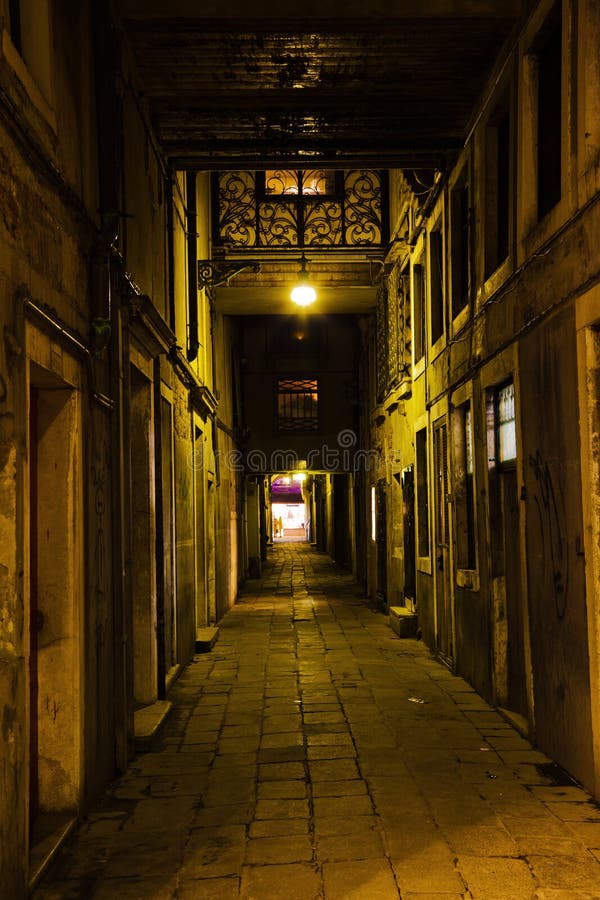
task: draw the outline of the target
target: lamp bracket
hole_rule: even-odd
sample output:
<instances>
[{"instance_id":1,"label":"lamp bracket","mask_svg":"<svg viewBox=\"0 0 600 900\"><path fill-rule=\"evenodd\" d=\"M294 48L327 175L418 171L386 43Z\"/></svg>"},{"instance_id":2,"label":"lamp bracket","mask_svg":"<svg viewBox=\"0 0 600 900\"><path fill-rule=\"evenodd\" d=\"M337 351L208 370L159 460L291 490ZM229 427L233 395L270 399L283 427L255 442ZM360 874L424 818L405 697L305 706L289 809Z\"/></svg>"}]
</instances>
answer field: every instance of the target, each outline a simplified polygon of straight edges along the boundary
<instances>
[{"instance_id":1,"label":"lamp bracket","mask_svg":"<svg viewBox=\"0 0 600 900\"><path fill-rule=\"evenodd\" d=\"M248 260L241 262L230 262L207 260L198 260L198 284L199 288L213 288L226 284L234 277L250 268L255 273L261 272L261 263L254 260Z\"/></svg>"}]
</instances>

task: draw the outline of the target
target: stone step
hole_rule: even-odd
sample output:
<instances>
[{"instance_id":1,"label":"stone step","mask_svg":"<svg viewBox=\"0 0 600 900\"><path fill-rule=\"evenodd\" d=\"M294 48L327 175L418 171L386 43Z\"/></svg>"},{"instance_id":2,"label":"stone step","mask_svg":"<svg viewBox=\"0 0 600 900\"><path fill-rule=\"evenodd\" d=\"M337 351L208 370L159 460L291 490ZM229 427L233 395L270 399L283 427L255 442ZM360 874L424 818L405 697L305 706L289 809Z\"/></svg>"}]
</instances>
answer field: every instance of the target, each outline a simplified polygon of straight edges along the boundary
<instances>
[{"instance_id":1,"label":"stone step","mask_svg":"<svg viewBox=\"0 0 600 900\"><path fill-rule=\"evenodd\" d=\"M134 728L135 748L138 752L149 748L159 733L172 707L171 701L165 700L158 700L154 703L139 709L134 712Z\"/></svg>"},{"instance_id":2,"label":"stone step","mask_svg":"<svg viewBox=\"0 0 600 900\"><path fill-rule=\"evenodd\" d=\"M218 638L219 629L215 626L197 628L196 634L195 649L196 653L206 653L211 651Z\"/></svg>"},{"instance_id":3,"label":"stone step","mask_svg":"<svg viewBox=\"0 0 600 900\"><path fill-rule=\"evenodd\" d=\"M418 629L418 615L409 610L407 607L395 606L389 608L389 624L393 631L401 638L410 637L415 637Z\"/></svg>"}]
</instances>

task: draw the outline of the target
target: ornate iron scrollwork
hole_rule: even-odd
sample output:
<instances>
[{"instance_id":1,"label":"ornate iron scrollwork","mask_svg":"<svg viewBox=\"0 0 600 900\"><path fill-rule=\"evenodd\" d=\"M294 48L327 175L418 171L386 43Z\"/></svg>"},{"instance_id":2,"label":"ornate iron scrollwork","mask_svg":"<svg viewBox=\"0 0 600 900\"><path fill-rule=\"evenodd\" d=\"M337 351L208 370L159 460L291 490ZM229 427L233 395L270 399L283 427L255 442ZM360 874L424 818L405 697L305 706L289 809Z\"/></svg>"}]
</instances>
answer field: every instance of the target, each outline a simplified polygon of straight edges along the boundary
<instances>
[{"instance_id":1,"label":"ornate iron scrollwork","mask_svg":"<svg viewBox=\"0 0 600 900\"><path fill-rule=\"evenodd\" d=\"M257 243L256 179L253 172L241 171L222 173L219 176L219 243L238 248L254 247Z\"/></svg>"},{"instance_id":2,"label":"ornate iron scrollwork","mask_svg":"<svg viewBox=\"0 0 600 900\"><path fill-rule=\"evenodd\" d=\"M242 262L229 262L206 260L198 260L198 284L199 288L213 288L227 283L233 277L248 269L252 269L255 274L261 272L261 263L256 261L249 260Z\"/></svg>"},{"instance_id":3,"label":"ornate iron scrollwork","mask_svg":"<svg viewBox=\"0 0 600 900\"><path fill-rule=\"evenodd\" d=\"M260 245L267 247L298 247L298 229L297 206L284 202L268 201L259 203L259 210L258 219L259 223Z\"/></svg>"},{"instance_id":4,"label":"ornate iron scrollwork","mask_svg":"<svg viewBox=\"0 0 600 900\"><path fill-rule=\"evenodd\" d=\"M345 173L344 188L345 229L344 242L348 246L376 245L382 243L381 197L381 178L378 172L367 170L357 170Z\"/></svg>"},{"instance_id":5,"label":"ornate iron scrollwork","mask_svg":"<svg viewBox=\"0 0 600 900\"><path fill-rule=\"evenodd\" d=\"M382 173L369 170L354 170L342 172L315 169L311 170L274 170L263 173L244 171L221 173L218 177L218 214L217 243L229 249L316 247L351 247L380 246L385 239L382 218Z\"/></svg>"},{"instance_id":6,"label":"ornate iron scrollwork","mask_svg":"<svg viewBox=\"0 0 600 900\"><path fill-rule=\"evenodd\" d=\"M384 284L380 284L377 297L376 314L376 386L377 402L381 403L387 391L388 383L388 358L387 307L388 301L387 286Z\"/></svg>"}]
</instances>

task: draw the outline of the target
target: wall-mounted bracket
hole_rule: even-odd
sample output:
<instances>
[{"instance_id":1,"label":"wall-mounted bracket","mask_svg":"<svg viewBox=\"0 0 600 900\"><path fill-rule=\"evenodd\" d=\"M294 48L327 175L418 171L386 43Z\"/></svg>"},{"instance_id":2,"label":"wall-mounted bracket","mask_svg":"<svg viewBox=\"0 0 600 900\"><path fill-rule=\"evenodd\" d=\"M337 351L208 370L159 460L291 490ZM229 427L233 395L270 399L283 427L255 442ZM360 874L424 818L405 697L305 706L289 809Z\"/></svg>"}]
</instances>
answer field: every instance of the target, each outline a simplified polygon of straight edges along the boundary
<instances>
[{"instance_id":1,"label":"wall-mounted bracket","mask_svg":"<svg viewBox=\"0 0 600 900\"><path fill-rule=\"evenodd\" d=\"M214 288L228 283L230 279L250 268L257 275L261 270L261 263L255 260L250 260L230 262L209 260L198 260L198 288Z\"/></svg>"}]
</instances>

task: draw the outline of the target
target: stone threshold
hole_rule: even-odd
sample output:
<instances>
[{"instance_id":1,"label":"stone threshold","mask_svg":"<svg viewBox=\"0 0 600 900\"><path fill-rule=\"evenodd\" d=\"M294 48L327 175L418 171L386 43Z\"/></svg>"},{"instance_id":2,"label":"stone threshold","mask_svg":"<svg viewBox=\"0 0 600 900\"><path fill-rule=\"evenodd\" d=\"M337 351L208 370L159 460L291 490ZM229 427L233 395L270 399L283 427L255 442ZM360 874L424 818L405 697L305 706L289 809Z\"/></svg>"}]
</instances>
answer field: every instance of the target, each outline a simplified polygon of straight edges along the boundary
<instances>
[{"instance_id":1,"label":"stone threshold","mask_svg":"<svg viewBox=\"0 0 600 900\"><path fill-rule=\"evenodd\" d=\"M46 817L49 830L45 829L42 837L30 845L29 864L29 892L31 893L40 881L67 839L79 823L77 817L69 813L64 815L56 814L51 814Z\"/></svg>"},{"instance_id":2,"label":"stone threshold","mask_svg":"<svg viewBox=\"0 0 600 900\"><path fill-rule=\"evenodd\" d=\"M411 612L407 607L393 606L389 608L389 624L392 629L400 638L411 637L416 637L418 626L418 615Z\"/></svg>"},{"instance_id":3,"label":"stone threshold","mask_svg":"<svg viewBox=\"0 0 600 900\"><path fill-rule=\"evenodd\" d=\"M218 638L219 630L217 626L208 626L206 627L198 628L196 632L195 649L196 653L206 653L211 651L215 644Z\"/></svg>"}]
</instances>

